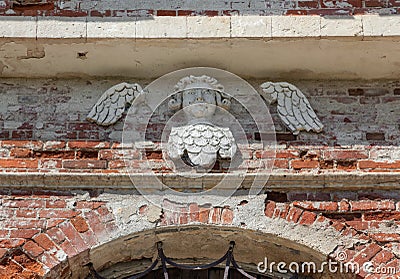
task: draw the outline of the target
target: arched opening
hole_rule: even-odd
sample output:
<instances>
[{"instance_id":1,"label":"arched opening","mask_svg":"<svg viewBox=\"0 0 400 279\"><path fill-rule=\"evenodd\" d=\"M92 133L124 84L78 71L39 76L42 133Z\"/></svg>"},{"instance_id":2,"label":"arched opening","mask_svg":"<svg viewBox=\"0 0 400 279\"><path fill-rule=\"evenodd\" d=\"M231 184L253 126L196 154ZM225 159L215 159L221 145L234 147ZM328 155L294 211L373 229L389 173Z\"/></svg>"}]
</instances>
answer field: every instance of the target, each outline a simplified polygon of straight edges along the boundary
<instances>
[{"instance_id":1,"label":"arched opening","mask_svg":"<svg viewBox=\"0 0 400 279\"><path fill-rule=\"evenodd\" d=\"M162 240L165 255L176 262L184 264L197 265L209 263L218 259L226 252L230 241L236 242L233 254L237 263L248 273L258 279L283 278L356 278L353 274L345 273L330 274L328 270L318 271L323 262L327 260L326 256L304 245L275 236L251 230L230 227L208 226L192 226L164 227L125 236L102 245L91 250L89 256L89 260L97 272L106 278L128 278L143 271L150 266L157 257L156 243ZM168 267L169 278L187 278L212 279L223 278L224 263L216 267L201 271L189 271ZM294 265L289 269L290 263L296 263L300 266L304 262L314 263L317 269L306 272L297 273ZM164 278L158 266L144 278L149 279ZM232 267L228 278L244 278ZM285 272L278 272L277 266L279 262L286 263ZM256 267L264 267L267 262L266 270L261 270ZM86 277L89 270L85 267Z\"/></svg>"}]
</instances>

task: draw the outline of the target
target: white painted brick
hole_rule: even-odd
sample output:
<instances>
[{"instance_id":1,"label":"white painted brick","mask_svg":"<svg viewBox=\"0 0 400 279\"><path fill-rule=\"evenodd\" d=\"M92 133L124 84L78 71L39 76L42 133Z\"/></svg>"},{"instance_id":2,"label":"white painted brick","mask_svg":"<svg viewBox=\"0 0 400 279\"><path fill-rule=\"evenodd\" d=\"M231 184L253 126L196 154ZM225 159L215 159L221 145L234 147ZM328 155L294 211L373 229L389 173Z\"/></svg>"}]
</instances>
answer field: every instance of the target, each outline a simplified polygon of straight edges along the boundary
<instances>
[{"instance_id":1,"label":"white painted brick","mask_svg":"<svg viewBox=\"0 0 400 279\"><path fill-rule=\"evenodd\" d=\"M320 17L316 16L272 16L272 37L320 37L321 33L320 28Z\"/></svg>"},{"instance_id":2,"label":"white painted brick","mask_svg":"<svg viewBox=\"0 0 400 279\"><path fill-rule=\"evenodd\" d=\"M271 28L271 23L272 17L248 16L231 16L231 36L234 37L272 37Z\"/></svg>"},{"instance_id":3,"label":"white painted brick","mask_svg":"<svg viewBox=\"0 0 400 279\"><path fill-rule=\"evenodd\" d=\"M136 25L136 37L139 38L185 38L187 33L186 21L186 17L173 17L163 16L161 17L156 17L138 18Z\"/></svg>"},{"instance_id":4,"label":"white painted brick","mask_svg":"<svg viewBox=\"0 0 400 279\"><path fill-rule=\"evenodd\" d=\"M111 19L108 18L104 19L94 18L96 19L89 19L87 23L87 38L135 38L135 28L136 22L135 18L129 18L119 19L115 18Z\"/></svg>"},{"instance_id":5,"label":"white painted brick","mask_svg":"<svg viewBox=\"0 0 400 279\"><path fill-rule=\"evenodd\" d=\"M189 38L199 38L226 37L230 37L230 17L187 17L187 30L188 30L187 34Z\"/></svg>"},{"instance_id":6,"label":"white painted brick","mask_svg":"<svg viewBox=\"0 0 400 279\"><path fill-rule=\"evenodd\" d=\"M362 21L361 16L355 16L351 17L321 17L321 36L326 37L335 36L333 37L340 36L347 36L351 37L356 36L362 36L363 32Z\"/></svg>"},{"instance_id":7,"label":"white painted brick","mask_svg":"<svg viewBox=\"0 0 400 279\"><path fill-rule=\"evenodd\" d=\"M36 26L37 22L35 17L20 17L9 16L3 17L0 21L0 37L8 37L15 38L19 37L30 38L36 38Z\"/></svg>"},{"instance_id":8,"label":"white painted brick","mask_svg":"<svg viewBox=\"0 0 400 279\"><path fill-rule=\"evenodd\" d=\"M86 18L77 18L55 17L47 17L45 18L38 18L37 27L37 37L40 38L86 38Z\"/></svg>"},{"instance_id":9,"label":"white painted brick","mask_svg":"<svg viewBox=\"0 0 400 279\"><path fill-rule=\"evenodd\" d=\"M396 16L388 16L370 15L362 16L363 28L364 32L364 36L400 36L400 17Z\"/></svg>"}]
</instances>

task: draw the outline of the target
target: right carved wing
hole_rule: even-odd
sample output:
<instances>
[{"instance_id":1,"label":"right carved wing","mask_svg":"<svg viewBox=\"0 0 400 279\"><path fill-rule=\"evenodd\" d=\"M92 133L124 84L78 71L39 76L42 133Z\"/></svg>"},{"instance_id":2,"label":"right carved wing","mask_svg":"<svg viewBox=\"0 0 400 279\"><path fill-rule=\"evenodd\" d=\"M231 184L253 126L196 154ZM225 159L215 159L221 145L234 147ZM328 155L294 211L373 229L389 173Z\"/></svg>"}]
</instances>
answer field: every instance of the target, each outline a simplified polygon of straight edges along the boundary
<instances>
[{"instance_id":1,"label":"right carved wing","mask_svg":"<svg viewBox=\"0 0 400 279\"><path fill-rule=\"evenodd\" d=\"M323 125L311 106L305 95L295 86L286 82L279 82L275 83L271 82L266 82L261 85L263 98L270 103L273 103L277 101L277 112L282 121L289 130L295 135L299 134L300 131L304 130L309 131L313 131L318 133L322 131Z\"/></svg>"},{"instance_id":2,"label":"right carved wing","mask_svg":"<svg viewBox=\"0 0 400 279\"><path fill-rule=\"evenodd\" d=\"M111 125L118 121L122 116L128 104L132 104L132 102L143 94L143 89L137 84L121 83L114 86L109 89L104 93L93 107L87 117L88 121L97 123L98 125L107 126Z\"/></svg>"}]
</instances>

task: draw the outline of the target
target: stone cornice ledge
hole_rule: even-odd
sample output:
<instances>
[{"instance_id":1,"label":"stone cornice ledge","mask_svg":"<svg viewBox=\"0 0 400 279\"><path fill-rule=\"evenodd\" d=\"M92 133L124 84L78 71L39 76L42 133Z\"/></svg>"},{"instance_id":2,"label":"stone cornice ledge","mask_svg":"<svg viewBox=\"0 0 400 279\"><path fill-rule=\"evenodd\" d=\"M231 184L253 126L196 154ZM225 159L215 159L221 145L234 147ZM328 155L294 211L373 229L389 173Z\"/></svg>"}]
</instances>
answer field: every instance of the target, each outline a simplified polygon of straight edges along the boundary
<instances>
[{"instance_id":1,"label":"stone cornice ledge","mask_svg":"<svg viewBox=\"0 0 400 279\"><path fill-rule=\"evenodd\" d=\"M186 38L190 39L215 38L300 38L308 37L313 38L346 37L362 39L366 37L387 37L400 36L400 16L359 15L350 17L290 16L228 16L210 17L194 16L186 17L182 16L172 17L106 18L82 17L77 18L61 17L28 17L4 16L0 18L0 38L69 39L77 39L81 40L94 39L130 38L139 39L161 39Z\"/></svg>"},{"instance_id":2,"label":"stone cornice ledge","mask_svg":"<svg viewBox=\"0 0 400 279\"><path fill-rule=\"evenodd\" d=\"M318 189L333 190L356 190L360 189L389 190L400 190L400 173L363 173L333 172L331 173L318 174L308 173L275 173L270 176L266 185L265 189L284 190L298 190L305 189L314 190ZM35 189L63 189L68 190L91 189L130 190L135 189L129 175L125 174L101 174L79 173L0 173L0 188L5 189L26 188ZM229 183L238 181L243 176L232 174L206 174L203 178L187 178L179 176L175 174L158 174L157 178L173 188L177 190L197 189L208 189L226 175L227 185L238 185L234 183ZM151 186L154 178L152 174L132 174L133 180L139 180L149 189L157 191L162 190L162 186ZM242 189L248 189L255 178L265 181L264 174L246 174L242 184Z\"/></svg>"}]
</instances>

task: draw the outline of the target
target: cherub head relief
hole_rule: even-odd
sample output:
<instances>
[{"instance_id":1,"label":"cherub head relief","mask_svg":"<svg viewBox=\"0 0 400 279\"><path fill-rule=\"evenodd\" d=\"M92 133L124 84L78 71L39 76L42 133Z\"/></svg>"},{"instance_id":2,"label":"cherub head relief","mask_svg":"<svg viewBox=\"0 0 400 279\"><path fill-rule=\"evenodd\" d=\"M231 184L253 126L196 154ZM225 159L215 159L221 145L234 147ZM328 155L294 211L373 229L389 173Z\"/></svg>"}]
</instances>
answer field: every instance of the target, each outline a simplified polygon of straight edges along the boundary
<instances>
[{"instance_id":1,"label":"cherub head relief","mask_svg":"<svg viewBox=\"0 0 400 279\"><path fill-rule=\"evenodd\" d=\"M209 122L207 120L213 116L216 110L216 106L218 106L228 110L231 104L229 95L224 92L224 87L214 78L203 75L198 77L194 76L183 77L175 86L175 93L169 103L169 107L173 110L184 109L184 111L189 123L197 123L201 121Z\"/></svg>"},{"instance_id":2,"label":"cherub head relief","mask_svg":"<svg viewBox=\"0 0 400 279\"><path fill-rule=\"evenodd\" d=\"M232 133L229 128L216 126L211 124L211 119L216 111L217 106L228 110L231 103L229 95L223 92L224 88L216 79L204 75L199 77L193 76L184 77L180 80L175 87L175 93L169 103L169 107L174 110L183 109L188 121L188 125L172 128L168 142L168 153L171 158L175 160L180 159L188 166L195 167L196 171L202 171L212 167L215 163L218 155L222 158L232 158L236 151L236 145Z\"/></svg>"}]
</instances>

